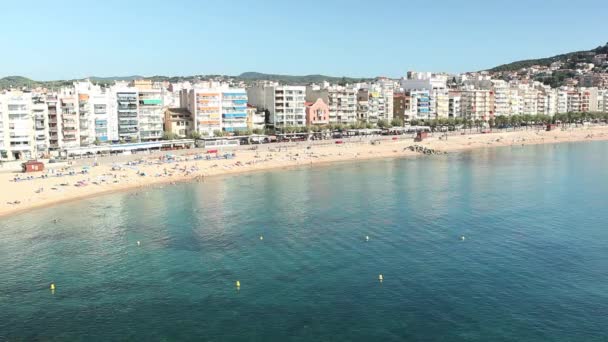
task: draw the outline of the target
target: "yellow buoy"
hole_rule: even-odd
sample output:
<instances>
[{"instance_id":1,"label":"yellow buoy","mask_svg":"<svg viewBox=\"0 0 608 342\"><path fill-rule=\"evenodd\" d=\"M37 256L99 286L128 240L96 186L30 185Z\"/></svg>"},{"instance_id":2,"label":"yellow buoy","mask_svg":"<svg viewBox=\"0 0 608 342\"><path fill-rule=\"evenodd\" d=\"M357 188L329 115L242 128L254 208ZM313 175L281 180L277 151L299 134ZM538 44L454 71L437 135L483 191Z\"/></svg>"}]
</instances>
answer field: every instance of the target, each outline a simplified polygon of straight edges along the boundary
<instances>
[{"instance_id":1,"label":"yellow buoy","mask_svg":"<svg viewBox=\"0 0 608 342\"><path fill-rule=\"evenodd\" d=\"M378 278L381 283L383 280L383 276L381 273Z\"/></svg>"},{"instance_id":2,"label":"yellow buoy","mask_svg":"<svg viewBox=\"0 0 608 342\"><path fill-rule=\"evenodd\" d=\"M55 289L56 288L54 283L51 283L50 286L50 290L54 291Z\"/></svg>"},{"instance_id":3,"label":"yellow buoy","mask_svg":"<svg viewBox=\"0 0 608 342\"><path fill-rule=\"evenodd\" d=\"M236 283L236 287L239 288L240 288L240 281L237 280Z\"/></svg>"}]
</instances>

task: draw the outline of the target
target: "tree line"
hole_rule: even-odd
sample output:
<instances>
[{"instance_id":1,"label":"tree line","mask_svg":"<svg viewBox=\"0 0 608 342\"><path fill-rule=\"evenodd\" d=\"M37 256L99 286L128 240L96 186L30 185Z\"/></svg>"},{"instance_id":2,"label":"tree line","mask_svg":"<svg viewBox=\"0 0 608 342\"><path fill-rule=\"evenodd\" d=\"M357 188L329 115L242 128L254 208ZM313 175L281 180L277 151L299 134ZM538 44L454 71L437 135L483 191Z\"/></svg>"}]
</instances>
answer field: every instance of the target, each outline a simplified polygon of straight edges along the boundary
<instances>
[{"instance_id":1,"label":"tree line","mask_svg":"<svg viewBox=\"0 0 608 342\"><path fill-rule=\"evenodd\" d=\"M457 117L457 118L411 119L408 123L413 126L427 126L434 130L445 128L455 129L462 128L470 129L475 128L511 128L534 125L559 124L580 124L584 122L608 122L608 113L590 112L571 112L556 114L552 116L542 114L532 115L516 115L504 116L500 115L487 120ZM342 132L351 129L385 129L393 127L403 127L405 122L400 119L396 118L390 121L382 119L375 123L365 122L360 122L348 124L338 123L310 126L289 126L275 129L269 128L261 129L261 128L241 130L230 132L215 130L212 136L219 137L231 135L239 136L260 135L264 134L269 135L280 133L314 133L332 131ZM177 134L169 132L164 132L163 140L179 139ZM199 139L205 136L197 132L191 132L187 137L191 139Z\"/></svg>"}]
</instances>

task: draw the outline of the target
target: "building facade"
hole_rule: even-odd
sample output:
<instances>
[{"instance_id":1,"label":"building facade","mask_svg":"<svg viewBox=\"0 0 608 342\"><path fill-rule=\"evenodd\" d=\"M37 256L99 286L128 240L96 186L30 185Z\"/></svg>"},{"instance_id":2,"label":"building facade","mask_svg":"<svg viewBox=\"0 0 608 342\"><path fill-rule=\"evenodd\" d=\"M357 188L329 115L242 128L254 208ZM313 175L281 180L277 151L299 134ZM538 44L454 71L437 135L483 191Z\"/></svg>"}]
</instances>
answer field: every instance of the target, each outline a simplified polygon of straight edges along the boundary
<instances>
[{"instance_id":1,"label":"building facade","mask_svg":"<svg viewBox=\"0 0 608 342\"><path fill-rule=\"evenodd\" d=\"M324 125L330 123L330 108L320 97L314 102L306 102L306 126Z\"/></svg>"},{"instance_id":2,"label":"building facade","mask_svg":"<svg viewBox=\"0 0 608 342\"><path fill-rule=\"evenodd\" d=\"M257 107L268 111L269 115L269 125L279 129L290 126L306 126L305 109L305 101L306 87L301 86L261 85L253 87L247 89L247 94L249 99L249 103Z\"/></svg>"}]
</instances>

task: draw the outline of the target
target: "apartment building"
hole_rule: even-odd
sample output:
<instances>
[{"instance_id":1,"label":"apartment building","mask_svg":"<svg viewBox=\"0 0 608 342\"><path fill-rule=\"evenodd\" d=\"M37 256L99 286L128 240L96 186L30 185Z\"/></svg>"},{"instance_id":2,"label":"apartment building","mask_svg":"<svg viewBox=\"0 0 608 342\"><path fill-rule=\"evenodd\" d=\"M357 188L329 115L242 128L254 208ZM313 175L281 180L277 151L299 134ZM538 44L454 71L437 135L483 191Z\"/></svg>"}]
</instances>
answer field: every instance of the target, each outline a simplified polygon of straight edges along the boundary
<instances>
[{"instance_id":1,"label":"apartment building","mask_svg":"<svg viewBox=\"0 0 608 342\"><path fill-rule=\"evenodd\" d=\"M581 93L575 90L571 91L568 91L567 94L566 101L567 99L566 105L567 111L565 112L580 112L582 108L581 103Z\"/></svg>"},{"instance_id":2,"label":"apartment building","mask_svg":"<svg viewBox=\"0 0 608 342\"><path fill-rule=\"evenodd\" d=\"M247 129L247 108L248 98L247 91L241 88L231 88L227 85L205 83L190 89L183 89L180 101L184 107L192 113L194 125L193 130L203 135L212 136L215 131L221 131L230 132L243 131Z\"/></svg>"},{"instance_id":3,"label":"apartment building","mask_svg":"<svg viewBox=\"0 0 608 342\"><path fill-rule=\"evenodd\" d=\"M448 93L449 98L448 117L451 118L458 118L462 117L461 98L461 92L459 91L449 91L449 95Z\"/></svg>"},{"instance_id":4,"label":"apartment building","mask_svg":"<svg viewBox=\"0 0 608 342\"><path fill-rule=\"evenodd\" d=\"M278 128L282 128L288 126L305 126L306 122L305 113L305 102L306 87L302 86L282 86L274 84L266 84L252 87L247 89L247 94L249 99L249 103L257 107L269 111L269 125Z\"/></svg>"},{"instance_id":5,"label":"apartment building","mask_svg":"<svg viewBox=\"0 0 608 342\"><path fill-rule=\"evenodd\" d=\"M78 113L79 107L79 99L74 89L66 89L61 89L59 96L58 120L61 122L61 128L59 132L59 144L60 148L71 148L80 146L79 127L79 117Z\"/></svg>"},{"instance_id":6,"label":"apartment building","mask_svg":"<svg viewBox=\"0 0 608 342\"><path fill-rule=\"evenodd\" d=\"M435 74L428 72L421 72L409 71L406 78L400 80L400 86L403 91L428 91L428 100L429 104L428 108L428 112L421 113L417 113L418 119L434 119L440 117L448 118L449 114L449 93L447 85L448 76L443 74Z\"/></svg>"},{"instance_id":7,"label":"apartment building","mask_svg":"<svg viewBox=\"0 0 608 342\"><path fill-rule=\"evenodd\" d=\"M38 155L42 155L47 153L50 147L49 136L49 121L48 108L44 94L32 94L32 114L34 122L34 137L35 149Z\"/></svg>"},{"instance_id":8,"label":"apartment building","mask_svg":"<svg viewBox=\"0 0 608 342\"><path fill-rule=\"evenodd\" d=\"M430 95L430 90L412 90L406 92L406 96L409 96L410 100L410 119L418 119L429 120L435 118L435 114L432 110ZM448 113L449 111L449 97L448 99Z\"/></svg>"},{"instance_id":9,"label":"apartment building","mask_svg":"<svg viewBox=\"0 0 608 342\"><path fill-rule=\"evenodd\" d=\"M225 90L221 93L222 97L222 127L223 131L230 132L244 131L248 129L247 120L247 105L248 99L246 89L238 88L230 88L232 89Z\"/></svg>"},{"instance_id":10,"label":"apartment building","mask_svg":"<svg viewBox=\"0 0 608 342\"><path fill-rule=\"evenodd\" d=\"M321 86L313 85L306 88L306 101L310 102L314 102L318 99L322 99L329 107L329 119L330 123L350 124L357 122L357 87L352 85L345 85L347 86L325 84Z\"/></svg>"},{"instance_id":11,"label":"apartment building","mask_svg":"<svg viewBox=\"0 0 608 342\"><path fill-rule=\"evenodd\" d=\"M49 133L49 151L55 151L59 150L60 146L60 139L59 135L61 131L61 123L58 106L59 105L58 94L47 94L46 99L48 117Z\"/></svg>"},{"instance_id":12,"label":"apartment building","mask_svg":"<svg viewBox=\"0 0 608 342\"><path fill-rule=\"evenodd\" d=\"M111 92L106 88L100 88L98 92L94 92L89 95L89 100L90 106L89 110L92 115L92 128L90 131L92 135L93 142L104 143L115 140L118 140L117 121L117 117L113 115L114 111L113 105L115 102L111 96Z\"/></svg>"},{"instance_id":13,"label":"apartment building","mask_svg":"<svg viewBox=\"0 0 608 342\"><path fill-rule=\"evenodd\" d=\"M35 140L34 136L35 132L34 118L32 114L32 94L28 92L16 91L8 91L0 95L0 160L25 160L35 158L37 154Z\"/></svg>"},{"instance_id":14,"label":"apartment building","mask_svg":"<svg viewBox=\"0 0 608 342\"><path fill-rule=\"evenodd\" d=\"M123 86L119 86L113 88L113 97L115 100L115 107L117 120L118 138L120 141L131 142L137 142L140 140L139 129L138 109L139 99L137 90Z\"/></svg>"},{"instance_id":15,"label":"apartment building","mask_svg":"<svg viewBox=\"0 0 608 342\"><path fill-rule=\"evenodd\" d=\"M490 90L463 90L461 93L461 104L463 116L468 119L473 120L482 120L486 121L494 117L494 93Z\"/></svg>"},{"instance_id":16,"label":"apartment building","mask_svg":"<svg viewBox=\"0 0 608 342\"><path fill-rule=\"evenodd\" d=\"M598 112L598 88L592 87L590 88L581 88L579 89L581 105L580 111L585 112Z\"/></svg>"},{"instance_id":17,"label":"apartment building","mask_svg":"<svg viewBox=\"0 0 608 342\"><path fill-rule=\"evenodd\" d=\"M214 131L221 131L221 93L218 89L204 88L195 88L188 91L187 107L193 115L194 123L194 131L195 131L202 135L213 136Z\"/></svg>"},{"instance_id":18,"label":"apartment building","mask_svg":"<svg viewBox=\"0 0 608 342\"><path fill-rule=\"evenodd\" d=\"M140 87L137 88L138 94L138 118L140 139L142 142L149 141L158 141L162 139L163 135L163 130L164 114L162 93L161 89L154 89L151 87Z\"/></svg>"},{"instance_id":19,"label":"apartment building","mask_svg":"<svg viewBox=\"0 0 608 342\"><path fill-rule=\"evenodd\" d=\"M434 112L436 118L449 118L449 92L447 88L436 88L432 90L431 101L431 106L435 106L432 112Z\"/></svg>"},{"instance_id":20,"label":"apartment building","mask_svg":"<svg viewBox=\"0 0 608 342\"><path fill-rule=\"evenodd\" d=\"M509 85L506 81L500 80L492 80L492 90L494 94L494 100L495 116L507 116L511 115L512 111L511 104L511 91Z\"/></svg>"},{"instance_id":21,"label":"apartment building","mask_svg":"<svg viewBox=\"0 0 608 342\"><path fill-rule=\"evenodd\" d=\"M599 90L598 91L598 96L597 100L598 106L598 111L600 112L604 112L604 113L608 112L608 102L607 104L608 96L608 90L606 89L601 89Z\"/></svg>"},{"instance_id":22,"label":"apartment building","mask_svg":"<svg viewBox=\"0 0 608 342\"><path fill-rule=\"evenodd\" d=\"M538 101L539 91L526 85L520 88L522 96L523 102L522 115L535 115L539 113L538 106Z\"/></svg>"}]
</instances>

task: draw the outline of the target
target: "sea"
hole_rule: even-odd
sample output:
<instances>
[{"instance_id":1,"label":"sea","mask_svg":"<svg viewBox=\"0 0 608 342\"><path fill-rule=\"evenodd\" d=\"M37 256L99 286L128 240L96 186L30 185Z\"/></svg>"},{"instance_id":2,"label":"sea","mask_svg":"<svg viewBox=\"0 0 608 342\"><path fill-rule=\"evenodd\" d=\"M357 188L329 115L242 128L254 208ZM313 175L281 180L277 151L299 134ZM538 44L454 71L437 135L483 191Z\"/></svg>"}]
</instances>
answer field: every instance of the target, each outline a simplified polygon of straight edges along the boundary
<instances>
[{"instance_id":1,"label":"sea","mask_svg":"<svg viewBox=\"0 0 608 342\"><path fill-rule=\"evenodd\" d=\"M32 211L0 219L0 341L608 341L608 141L491 148L440 156L362 161L210 178L201 183L193 182L101 196Z\"/></svg>"}]
</instances>

